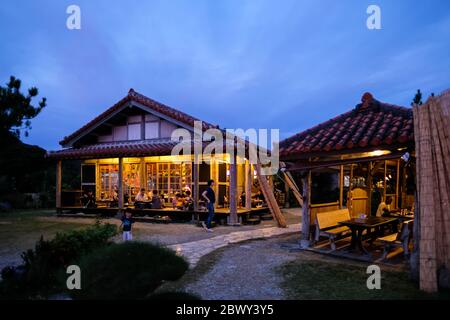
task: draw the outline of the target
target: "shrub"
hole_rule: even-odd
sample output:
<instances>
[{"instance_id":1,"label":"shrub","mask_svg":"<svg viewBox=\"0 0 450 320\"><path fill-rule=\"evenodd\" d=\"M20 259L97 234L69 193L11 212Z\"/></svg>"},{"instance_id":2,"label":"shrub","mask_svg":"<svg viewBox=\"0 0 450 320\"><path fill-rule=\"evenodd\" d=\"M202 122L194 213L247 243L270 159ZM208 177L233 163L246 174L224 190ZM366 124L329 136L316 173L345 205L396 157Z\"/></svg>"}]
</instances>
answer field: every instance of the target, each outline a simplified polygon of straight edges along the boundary
<instances>
[{"instance_id":1,"label":"shrub","mask_svg":"<svg viewBox=\"0 0 450 320\"><path fill-rule=\"evenodd\" d=\"M113 244L95 251L81 259L79 263L81 270L81 290L74 290L70 292L73 298L78 299L144 299L166 280L175 280L181 277L188 268L188 263L182 258L176 255L172 250L152 244L137 242L127 242L119 244Z\"/></svg>"},{"instance_id":2,"label":"shrub","mask_svg":"<svg viewBox=\"0 0 450 320\"><path fill-rule=\"evenodd\" d=\"M112 224L102 224L98 221L96 224L85 229L70 231L66 233L58 233L53 240L44 240L42 236L36 244L34 250L30 249L22 253L23 264L19 268L7 267L2 270L2 282L0 282L0 298L4 296L10 299L18 298L20 299L29 298L33 298L40 295L45 296L54 291L62 290L59 284L59 273L63 272L66 267L78 259L83 255L89 253L98 248L104 246L109 243L109 239L117 234L117 227Z\"/></svg>"}]
</instances>

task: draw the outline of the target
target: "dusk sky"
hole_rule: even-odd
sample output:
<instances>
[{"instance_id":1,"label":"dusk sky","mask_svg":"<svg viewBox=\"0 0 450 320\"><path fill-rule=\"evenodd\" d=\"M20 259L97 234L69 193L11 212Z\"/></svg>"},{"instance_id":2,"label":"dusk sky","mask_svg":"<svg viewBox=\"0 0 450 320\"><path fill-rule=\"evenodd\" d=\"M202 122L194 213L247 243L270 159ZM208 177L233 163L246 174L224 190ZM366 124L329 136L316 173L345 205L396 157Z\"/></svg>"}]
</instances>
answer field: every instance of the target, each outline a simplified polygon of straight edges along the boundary
<instances>
[{"instance_id":1,"label":"dusk sky","mask_svg":"<svg viewBox=\"0 0 450 320\"><path fill-rule=\"evenodd\" d=\"M0 55L0 82L4 85L12 74L23 81L23 89L36 85L49 104L33 122L30 137L22 140L51 150L60 149L58 141L83 125L122 98L131 88L154 99L224 128L279 128L282 139L351 109L359 102L363 93L369 91L380 101L409 106L416 90L420 88L426 97L432 92L438 93L450 87L450 1L416 1L344 0L340 1L260 0L113 1L81 0L63 1L2 1L0 9L1 50ZM66 9L71 3L81 7L81 30L66 29ZM367 8L371 3L381 7L381 30L369 30L366 26Z\"/></svg>"}]
</instances>

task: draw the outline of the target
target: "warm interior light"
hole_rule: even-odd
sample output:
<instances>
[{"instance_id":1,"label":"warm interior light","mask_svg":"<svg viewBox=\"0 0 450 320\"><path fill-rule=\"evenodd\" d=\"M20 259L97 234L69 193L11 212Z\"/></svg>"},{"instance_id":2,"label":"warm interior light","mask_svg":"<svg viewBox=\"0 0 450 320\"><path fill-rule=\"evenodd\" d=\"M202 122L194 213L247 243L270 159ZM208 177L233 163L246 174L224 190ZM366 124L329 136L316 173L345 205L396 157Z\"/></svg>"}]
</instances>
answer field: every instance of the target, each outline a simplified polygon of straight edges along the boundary
<instances>
[{"instance_id":1,"label":"warm interior light","mask_svg":"<svg viewBox=\"0 0 450 320\"><path fill-rule=\"evenodd\" d=\"M390 153L390 151L384 150L377 150L370 152L370 155L373 156L379 156Z\"/></svg>"}]
</instances>

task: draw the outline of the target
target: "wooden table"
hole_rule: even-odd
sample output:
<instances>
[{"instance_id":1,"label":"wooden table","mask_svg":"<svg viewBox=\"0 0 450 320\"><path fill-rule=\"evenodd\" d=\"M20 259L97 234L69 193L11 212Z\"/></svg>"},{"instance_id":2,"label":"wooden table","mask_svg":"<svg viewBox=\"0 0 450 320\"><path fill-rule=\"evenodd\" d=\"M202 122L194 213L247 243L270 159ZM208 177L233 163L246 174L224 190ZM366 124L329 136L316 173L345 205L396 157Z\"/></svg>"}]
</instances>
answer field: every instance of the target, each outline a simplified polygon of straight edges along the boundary
<instances>
[{"instance_id":1,"label":"wooden table","mask_svg":"<svg viewBox=\"0 0 450 320\"><path fill-rule=\"evenodd\" d=\"M370 255L370 253L364 248L362 240L362 235L364 230L377 229L397 221L398 220L394 218L382 217L375 217L371 216L364 218L353 218L349 220L339 222L340 225L346 226L351 229L352 235L351 240L350 251L353 251L357 248L362 252Z\"/></svg>"}]
</instances>

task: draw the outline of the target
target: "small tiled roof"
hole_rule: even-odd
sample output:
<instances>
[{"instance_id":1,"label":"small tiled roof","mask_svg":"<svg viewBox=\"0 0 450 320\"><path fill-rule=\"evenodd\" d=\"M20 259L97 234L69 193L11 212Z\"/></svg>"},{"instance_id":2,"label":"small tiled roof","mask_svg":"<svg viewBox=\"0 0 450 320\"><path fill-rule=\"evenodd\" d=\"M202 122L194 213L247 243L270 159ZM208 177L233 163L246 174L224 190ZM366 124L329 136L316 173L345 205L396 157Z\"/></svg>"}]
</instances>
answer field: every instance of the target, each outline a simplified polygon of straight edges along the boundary
<instances>
[{"instance_id":1,"label":"small tiled roof","mask_svg":"<svg viewBox=\"0 0 450 320\"><path fill-rule=\"evenodd\" d=\"M160 139L156 140L142 140L104 143L100 143L79 147L69 148L57 151L51 151L47 153L47 157L53 159L59 159L63 160L74 159L112 158L123 157L163 156L170 155L173 149L178 143L177 141L172 141L169 139ZM226 152L231 145L229 141L225 140L223 142L223 151ZM186 141L185 144L190 145L192 155L194 152L194 145L193 141ZM202 141L202 150L204 150L212 141ZM234 149L236 150L238 142L234 140ZM248 142L245 142L245 149L248 150Z\"/></svg>"},{"instance_id":2,"label":"small tiled roof","mask_svg":"<svg viewBox=\"0 0 450 320\"><path fill-rule=\"evenodd\" d=\"M370 93L365 93L362 98L362 103L359 104L352 110L297 134L280 142L280 159L292 158L306 156L309 154L316 154L327 153L333 151L355 151L367 149L393 146L406 144L414 141L413 130L413 116L412 109L393 105L380 102L374 99Z\"/></svg>"},{"instance_id":3,"label":"small tiled roof","mask_svg":"<svg viewBox=\"0 0 450 320\"><path fill-rule=\"evenodd\" d=\"M89 145L77 148L71 148L55 151L48 152L47 156L50 158L59 159L80 159L99 158L122 157L155 156L170 155L172 150L176 143L169 140L164 141L157 141L153 142L147 141L129 141L121 142L101 143Z\"/></svg>"},{"instance_id":4,"label":"small tiled roof","mask_svg":"<svg viewBox=\"0 0 450 320\"><path fill-rule=\"evenodd\" d=\"M130 89L127 95L114 105L95 118L79 129L68 136L64 137L65 138L59 142L63 147L72 140L84 132L90 129L121 108L128 102L133 101L141 104L159 113L192 127L194 126L194 121L200 121L198 119L178 110L151 99L131 89ZM217 128L217 126L211 124L203 121L203 129L206 130L210 128Z\"/></svg>"}]
</instances>

